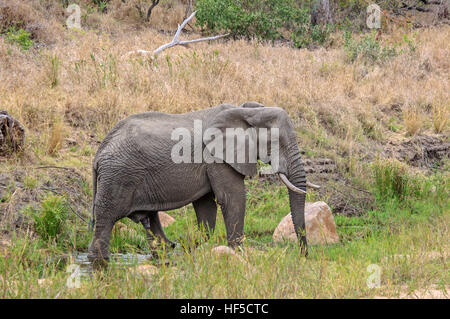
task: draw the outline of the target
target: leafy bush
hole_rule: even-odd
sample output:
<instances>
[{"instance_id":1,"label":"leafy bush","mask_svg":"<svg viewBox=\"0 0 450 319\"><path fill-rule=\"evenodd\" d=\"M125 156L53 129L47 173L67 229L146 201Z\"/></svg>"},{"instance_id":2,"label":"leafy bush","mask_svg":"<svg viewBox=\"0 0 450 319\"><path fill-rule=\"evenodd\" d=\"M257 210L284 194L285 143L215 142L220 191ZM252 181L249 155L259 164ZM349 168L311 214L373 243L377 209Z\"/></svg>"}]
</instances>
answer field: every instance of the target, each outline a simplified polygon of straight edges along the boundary
<instances>
[{"instance_id":1,"label":"leafy bush","mask_svg":"<svg viewBox=\"0 0 450 319\"><path fill-rule=\"evenodd\" d=\"M65 222L68 216L68 212L67 207L65 201L63 197L59 196L50 195L42 201L40 209L31 211L34 222L35 231L39 237L45 241L52 239L56 239L63 234L64 230Z\"/></svg>"},{"instance_id":2,"label":"leafy bush","mask_svg":"<svg viewBox=\"0 0 450 319\"><path fill-rule=\"evenodd\" d=\"M360 58L365 62L375 63L376 62L383 62L389 58L397 55L396 47L390 47L388 46L382 47L380 43L376 38L376 31L370 33L363 36L363 38L358 41L354 40L350 31L345 31L343 37L344 35L344 45L348 60L351 62L353 62Z\"/></svg>"},{"instance_id":3,"label":"leafy bush","mask_svg":"<svg viewBox=\"0 0 450 319\"><path fill-rule=\"evenodd\" d=\"M6 38L8 42L16 44L23 50L28 50L32 45L33 47L33 42L30 38L30 33L23 29L18 29L17 31L15 27L10 27L9 30L6 35Z\"/></svg>"},{"instance_id":4,"label":"leafy bush","mask_svg":"<svg viewBox=\"0 0 450 319\"><path fill-rule=\"evenodd\" d=\"M293 0L264 0L250 1L228 0L216 1L218 0L198 0L196 4L197 16L197 24L211 32L228 32L235 38L256 38L270 40L283 39L285 34L290 35L296 47L302 47L307 46L313 43L323 44L329 33L329 27L311 26L310 19L309 8L302 8Z\"/></svg>"},{"instance_id":5,"label":"leafy bush","mask_svg":"<svg viewBox=\"0 0 450 319\"><path fill-rule=\"evenodd\" d=\"M330 35L332 31L332 26L330 25L320 26L322 25L310 25L309 20L304 22L306 23L300 25L297 30L291 34L291 37L294 42L294 46L298 48L307 47L313 44L323 45L328 40Z\"/></svg>"}]
</instances>

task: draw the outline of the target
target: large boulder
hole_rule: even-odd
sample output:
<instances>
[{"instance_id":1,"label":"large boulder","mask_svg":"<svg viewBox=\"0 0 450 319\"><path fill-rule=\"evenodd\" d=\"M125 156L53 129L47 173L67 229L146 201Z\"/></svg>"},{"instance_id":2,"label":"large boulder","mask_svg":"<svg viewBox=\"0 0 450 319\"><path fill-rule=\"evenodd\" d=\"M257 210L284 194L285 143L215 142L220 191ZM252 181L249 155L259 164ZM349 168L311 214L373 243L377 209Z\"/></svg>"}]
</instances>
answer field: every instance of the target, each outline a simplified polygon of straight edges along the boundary
<instances>
[{"instance_id":1,"label":"large boulder","mask_svg":"<svg viewBox=\"0 0 450 319\"><path fill-rule=\"evenodd\" d=\"M333 216L329 207L324 201L318 201L320 202L306 203L305 212L306 234L308 244L316 245L319 244L330 244L339 242L339 237L336 230L336 227ZM292 241L298 241L292 221L291 214L289 214L283 218L275 230L273 236L274 242L280 242L285 240Z\"/></svg>"},{"instance_id":2,"label":"large boulder","mask_svg":"<svg viewBox=\"0 0 450 319\"><path fill-rule=\"evenodd\" d=\"M9 115L6 111L0 111L0 156L9 154L15 152L20 151L24 145L25 141L25 130L23 126L15 119Z\"/></svg>"},{"instance_id":3,"label":"large boulder","mask_svg":"<svg viewBox=\"0 0 450 319\"><path fill-rule=\"evenodd\" d=\"M162 227L166 227L174 223L175 221L175 219L166 213L161 211L157 213L158 214Z\"/></svg>"}]
</instances>

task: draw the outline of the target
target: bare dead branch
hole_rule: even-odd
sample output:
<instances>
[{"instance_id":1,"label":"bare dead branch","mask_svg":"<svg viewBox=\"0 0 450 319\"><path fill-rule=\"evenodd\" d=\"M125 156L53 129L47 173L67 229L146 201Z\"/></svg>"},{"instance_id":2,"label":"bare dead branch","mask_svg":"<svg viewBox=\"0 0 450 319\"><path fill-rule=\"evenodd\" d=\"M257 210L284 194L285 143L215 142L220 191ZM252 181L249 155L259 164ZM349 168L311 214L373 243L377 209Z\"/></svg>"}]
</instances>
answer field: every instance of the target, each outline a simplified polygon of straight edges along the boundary
<instances>
[{"instance_id":1,"label":"bare dead branch","mask_svg":"<svg viewBox=\"0 0 450 319\"><path fill-rule=\"evenodd\" d=\"M179 35L180 37L181 32L186 25L195 15L197 11L194 11L190 16L183 21L181 25L179 25L172 41L168 43L161 46L154 51L140 50L130 51L125 54L124 57L127 57L133 54L140 54L147 55L151 54L154 58L164 50L177 45L187 45L187 44L200 42L219 39L229 35L228 33L226 34L208 37L191 40L179 40Z\"/></svg>"}]
</instances>

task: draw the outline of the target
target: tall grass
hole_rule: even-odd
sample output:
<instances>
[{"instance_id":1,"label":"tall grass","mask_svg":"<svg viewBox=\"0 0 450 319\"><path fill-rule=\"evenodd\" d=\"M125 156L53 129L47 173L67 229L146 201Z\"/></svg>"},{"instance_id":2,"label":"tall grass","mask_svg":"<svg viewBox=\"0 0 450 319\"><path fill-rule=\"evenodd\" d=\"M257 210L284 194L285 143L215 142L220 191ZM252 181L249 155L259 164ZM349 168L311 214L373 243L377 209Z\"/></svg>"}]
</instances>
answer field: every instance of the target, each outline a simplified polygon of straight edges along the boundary
<instances>
[{"instance_id":1,"label":"tall grass","mask_svg":"<svg viewBox=\"0 0 450 319\"><path fill-rule=\"evenodd\" d=\"M434 131L437 133L441 133L445 131L447 126L449 122L450 110L450 102L448 99L447 101L443 100L438 100L437 103L432 106L432 120Z\"/></svg>"},{"instance_id":2,"label":"tall grass","mask_svg":"<svg viewBox=\"0 0 450 319\"><path fill-rule=\"evenodd\" d=\"M408 169L406 165L396 160L387 159L389 160L380 160L376 161L373 165L374 179L374 185L377 191L378 195L384 198L389 198L393 197L401 199L407 195L409 190L409 186L411 182L409 175Z\"/></svg>"},{"instance_id":3,"label":"tall grass","mask_svg":"<svg viewBox=\"0 0 450 319\"><path fill-rule=\"evenodd\" d=\"M407 106L403 111L403 118L406 130L408 135L411 136L415 135L420 132L420 131L423 126L424 122L424 118L420 111L418 107Z\"/></svg>"},{"instance_id":4,"label":"tall grass","mask_svg":"<svg viewBox=\"0 0 450 319\"><path fill-rule=\"evenodd\" d=\"M65 132L64 125L61 121L57 120L53 123L53 124L50 131L50 134L47 147L47 153L52 156L56 155L63 145L63 143Z\"/></svg>"}]
</instances>

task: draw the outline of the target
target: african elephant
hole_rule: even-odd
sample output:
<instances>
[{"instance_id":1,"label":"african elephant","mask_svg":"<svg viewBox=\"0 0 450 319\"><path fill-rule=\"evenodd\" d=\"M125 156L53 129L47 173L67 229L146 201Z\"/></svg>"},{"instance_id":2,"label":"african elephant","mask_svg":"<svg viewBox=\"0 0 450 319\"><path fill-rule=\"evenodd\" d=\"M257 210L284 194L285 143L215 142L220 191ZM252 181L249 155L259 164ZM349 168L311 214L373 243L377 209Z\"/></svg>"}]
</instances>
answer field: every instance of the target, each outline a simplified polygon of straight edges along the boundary
<instances>
[{"instance_id":1,"label":"african elephant","mask_svg":"<svg viewBox=\"0 0 450 319\"><path fill-rule=\"evenodd\" d=\"M251 161L248 152L244 157L244 161L234 161L222 155L231 150L232 159L236 158L237 147L233 150L228 143L216 144L216 151L208 147L207 141L202 140L200 144L200 154L206 155L194 162L174 162L173 151L177 144L173 137L173 132L180 127L194 135L194 145L196 133L205 133L208 128L213 128L227 138L229 128L264 131L271 136L277 132L277 172L289 189L290 207L295 228L303 254L307 254L304 211L305 207L306 180L294 129L287 113L280 107L267 107L255 102L248 102L238 107L225 104L194 112L183 114L166 114L158 112L150 112L133 115L119 122L107 135L99 147L93 162L93 217L96 221L94 235L89 247L89 260L108 259L110 236L115 222L122 218L127 217L144 226L151 243L175 245L164 235L157 212L176 209L192 203L195 211L199 227L203 227L209 235L215 228L217 209L217 202L221 207L226 229L228 245L234 247L242 243L246 200L244 177L257 174L257 161ZM257 159L274 164L275 154L269 146L267 154L263 155L258 147ZM263 142L258 134L254 142L260 145L273 137L267 137ZM195 127L195 121L203 123L200 132ZM196 156L194 151L183 155Z\"/></svg>"}]
</instances>

